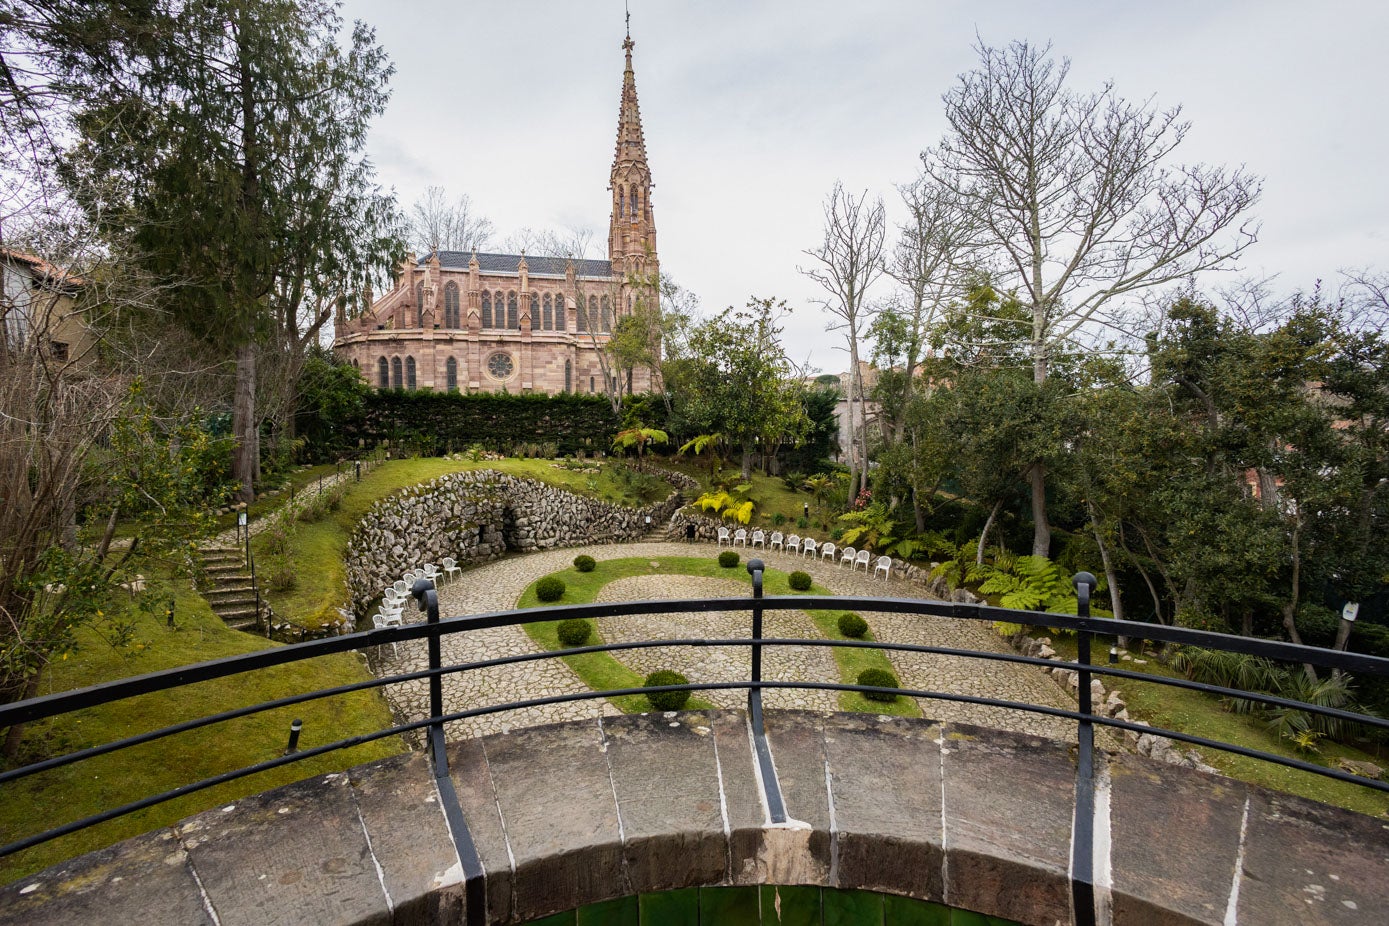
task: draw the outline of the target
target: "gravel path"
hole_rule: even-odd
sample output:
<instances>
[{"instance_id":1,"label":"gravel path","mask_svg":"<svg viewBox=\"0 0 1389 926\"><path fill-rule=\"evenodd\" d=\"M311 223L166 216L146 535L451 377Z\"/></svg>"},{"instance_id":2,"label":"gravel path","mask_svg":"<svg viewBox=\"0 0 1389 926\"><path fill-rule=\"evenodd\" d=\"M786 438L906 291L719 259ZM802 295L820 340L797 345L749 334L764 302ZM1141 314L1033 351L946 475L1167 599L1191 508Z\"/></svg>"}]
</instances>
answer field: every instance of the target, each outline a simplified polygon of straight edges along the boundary
<instances>
[{"instance_id":1,"label":"gravel path","mask_svg":"<svg viewBox=\"0 0 1389 926\"><path fill-rule=\"evenodd\" d=\"M718 551L708 544L642 542L547 551L508 558L473 568L440 590L441 613L446 617L512 608L527 585L538 576L567 567L582 552L600 560L630 557L713 556ZM888 655L905 687L1074 708L1074 703L1048 678L1034 668L976 659L896 652ZM554 694L586 692L587 688L565 664L556 659L483 669L445 677L445 709L451 711ZM862 614L880 640L1008 653L1011 648L982 622L871 612ZM710 638L747 635L747 612L702 612L650 617L603 618L600 631L610 642L663 635ZM925 598L924 590L915 584L866 576L863 572L778 551L757 552L770 566L787 571L800 568L836 594ZM676 668L694 680L730 680L747 674L747 655L730 650L644 650L625 653L618 658L643 674L656 668ZM927 717L971 723L1068 740L1075 736L1072 722L1003 709L929 699L920 704ZM747 586L728 580L676 575L618 580L605 587L600 601L747 594ZM584 701L542 706L464 720L451 725L450 737L479 735L513 728L617 713L607 702ZM445 664L532 652L537 648L521 628L506 627L452 635L442 641ZM785 647L766 651L766 678L837 678L831 655L826 649ZM423 681L389 686L386 695L399 716L413 720L427 715L427 686ZM832 710L838 698L833 692L767 692L768 707ZM818 631L802 612L767 612L767 635L816 638ZM381 668L391 673L426 668L425 643L416 641L382 653ZM733 690L705 695L720 706L742 706L744 695Z\"/></svg>"}]
</instances>

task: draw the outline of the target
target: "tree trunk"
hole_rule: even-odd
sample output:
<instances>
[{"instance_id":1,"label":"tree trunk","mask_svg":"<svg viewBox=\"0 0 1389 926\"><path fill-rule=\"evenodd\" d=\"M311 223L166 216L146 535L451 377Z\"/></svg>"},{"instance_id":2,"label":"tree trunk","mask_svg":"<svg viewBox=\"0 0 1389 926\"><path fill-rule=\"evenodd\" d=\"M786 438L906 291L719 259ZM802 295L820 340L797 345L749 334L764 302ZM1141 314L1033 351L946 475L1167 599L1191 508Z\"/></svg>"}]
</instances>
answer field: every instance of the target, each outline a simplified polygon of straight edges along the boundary
<instances>
[{"instance_id":1,"label":"tree trunk","mask_svg":"<svg viewBox=\"0 0 1389 926\"><path fill-rule=\"evenodd\" d=\"M234 439L233 478L241 484L240 499L249 504L255 500L255 483L258 473L259 451L258 430L255 417L256 353L255 344L248 342L237 348L236 359L236 374L233 409L233 433Z\"/></svg>"},{"instance_id":2,"label":"tree trunk","mask_svg":"<svg viewBox=\"0 0 1389 926\"><path fill-rule=\"evenodd\" d=\"M1095 521L1093 505L1089 505L1090 509L1092 528L1101 558L1111 599L1111 609L1116 620L1125 620L1124 616L1120 589L1109 552L1101 536L1098 526ZM1121 637L1121 645L1125 644Z\"/></svg>"},{"instance_id":3,"label":"tree trunk","mask_svg":"<svg viewBox=\"0 0 1389 926\"><path fill-rule=\"evenodd\" d=\"M976 565L982 565L987 537L989 532L993 525L997 515L1001 507L1003 500L999 499L992 508L984 526L981 532L977 546L976 557Z\"/></svg>"},{"instance_id":4,"label":"tree trunk","mask_svg":"<svg viewBox=\"0 0 1389 926\"><path fill-rule=\"evenodd\" d=\"M742 450L742 454L741 475L744 482L750 480L752 452L745 443Z\"/></svg>"},{"instance_id":5,"label":"tree trunk","mask_svg":"<svg viewBox=\"0 0 1389 926\"><path fill-rule=\"evenodd\" d=\"M1045 492L1046 494L1045 465L1039 461L1033 464L1029 472L1031 487L1031 505L1034 524L1034 534L1032 555L1045 558L1049 556L1051 537L1051 530L1047 514Z\"/></svg>"}]
</instances>

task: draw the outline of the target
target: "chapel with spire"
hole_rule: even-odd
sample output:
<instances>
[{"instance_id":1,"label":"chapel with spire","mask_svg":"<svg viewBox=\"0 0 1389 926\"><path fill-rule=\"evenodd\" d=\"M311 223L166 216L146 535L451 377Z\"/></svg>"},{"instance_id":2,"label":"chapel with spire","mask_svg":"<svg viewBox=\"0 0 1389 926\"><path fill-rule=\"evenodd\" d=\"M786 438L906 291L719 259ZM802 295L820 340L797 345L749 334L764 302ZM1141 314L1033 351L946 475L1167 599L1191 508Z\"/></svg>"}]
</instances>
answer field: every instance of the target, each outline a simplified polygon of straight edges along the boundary
<instances>
[{"instance_id":1,"label":"chapel with spire","mask_svg":"<svg viewBox=\"0 0 1389 926\"><path fill-rule=\"evenodd\" d=\"M653 370L644 366L625 368L605 350L613 331L628 315L659 310L659 274L651 179L637 97L630 28L622 45L625 56L614 157L608 181L612 199L606 261L576 254L539 255L446 251L407 256L398 267L393 288L378 297L366 290L361 314L351 319L341 305L335 323L334 351L378 389L530 393L637 393L653 389Z\"/></svg>"}]
</instances>

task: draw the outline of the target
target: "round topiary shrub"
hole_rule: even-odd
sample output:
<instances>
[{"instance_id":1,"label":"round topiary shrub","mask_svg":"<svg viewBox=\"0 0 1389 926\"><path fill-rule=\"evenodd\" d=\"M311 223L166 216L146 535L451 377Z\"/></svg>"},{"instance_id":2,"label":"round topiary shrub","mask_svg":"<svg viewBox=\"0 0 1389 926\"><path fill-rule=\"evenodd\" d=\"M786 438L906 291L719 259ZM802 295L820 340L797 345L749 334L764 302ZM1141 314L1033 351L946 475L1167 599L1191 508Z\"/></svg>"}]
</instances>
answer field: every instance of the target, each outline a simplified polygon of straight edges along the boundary
<instances>
[{"instance_id":1,"label":"round topiary shrub","mask_svg":"<svg viewBox=\"0 0 1389 926\"><path fill-rule=\"evenodd\" d=\"M577 571L583 573L592 572L596 566L596 562L593 557L586 555L579 555L573 560L573 564Z\"/></svg>"},{"instance_id":2,"label":"round topiary shrub","mask_svg":"<svg viewBox=\"0 0 1389 926\"><path fill-rule=\"evenodd\" d=\"M689 700L690 694L688 690L650 692L647 697L653 708L662 711L681 710ZM682 674L671 670L658 670L648 675L644 681L644 686L649 688L658 686L688 684L688 678Z\"/></svg>"},{"instance_id":3,"label":"round topiary shrub","mask_svg":"<svg viewBox=\"0 0 1389 926\"><path fill-rule=\"evenodd\" d=\"M582 618L571 618L563 621L558 625L557 632L560 642L564 645L570 647L582 645L588 640L592 632L592 625L590 621Z\"/></svg>"},{"instance_id":4,"label":"round topiary shrub","mask_svg":"<svg viewBox=\"0 0 1389 926\"><path fill-rule=\"evenodd\" d=\"M806 572L797 570L793 572L789 575L788 582L791 589L798 591L806 591L810 589L812 584L811 576Z\"/></svg>"},{"instance_id":5,"label":"round topiary shrub","mask_svg":"<svg viewBox=\"0 0 1389 926\"><path fill-rule=\"evenodd\" d=\"M553 576L542 578L536 585L536 594L541 602L552 602L560 600L565 592L566 586L563 580Z\"/></svg>"},{"instance_id":6,"label":"round topiary shrub","mask_svg":"<svg viewBox=\"0 0 1389 926\"><path fill-rule=\"evenodd\" d=\"M886 688L896 688L900 686L895 674L883 669L871 668L863 671L858 675L857 684L867 686ZM882 692L862 692L865 698L875 701L884 702L890 702L895 701L897 697L896 693Z\"/></svg>"},{"instance_id":7,"label":"round topiary shrub","mask_svg":"<svg viewBox=\"0 0 1389 926\"><path fill-rule=\"evenodd\" d=\"M721 567L726 568L732 568L737 566L740 558L738 553L731 551L722 551L718 557L718 562Z\"/></svg>"},{"instance_id":8,"label":"round topiary shrub","mask_svg":"<svg viewBox=\"0 0 1389 926\"><path fill-rule=\"evenodd\" d=\"M846 637L855 638L863 638L868 630L868 624L864 619L854 612L844 612L839 615L837 623L840 633Z\"/></svg>"}]
</instances>

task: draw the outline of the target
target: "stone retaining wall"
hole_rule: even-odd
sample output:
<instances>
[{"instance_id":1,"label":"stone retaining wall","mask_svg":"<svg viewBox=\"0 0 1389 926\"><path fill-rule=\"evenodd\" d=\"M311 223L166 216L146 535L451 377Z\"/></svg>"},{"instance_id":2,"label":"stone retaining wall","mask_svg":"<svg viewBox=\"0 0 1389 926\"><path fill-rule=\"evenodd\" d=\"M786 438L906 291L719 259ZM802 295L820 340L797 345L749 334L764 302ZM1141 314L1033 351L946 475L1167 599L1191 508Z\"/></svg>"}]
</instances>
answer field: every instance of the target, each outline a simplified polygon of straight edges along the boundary
<instances>
[{"instance_id":1,"label":"stone retaining wall","mask_svg":"<svg viewBox=\"0 0 1389 926\"><path fill-rule=\"evenodd\" d=\"M635 509L586 498L544 483L491 470L474 470L445 475L377 502L354 529L347 548L347 579L353 611L361 615L386 587L406 571L429 561L438 566L444 557L453 557L461 566L496 559L508 551L528 552L552 548L638 540L648 532L647 517L653 526L666 523L683 503L681 491L698 484L683 473L657 472L677 489L661 502Z\"/></svg>"}]
</instances>

